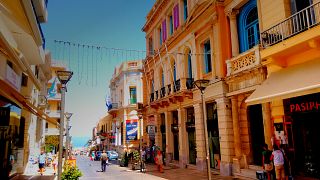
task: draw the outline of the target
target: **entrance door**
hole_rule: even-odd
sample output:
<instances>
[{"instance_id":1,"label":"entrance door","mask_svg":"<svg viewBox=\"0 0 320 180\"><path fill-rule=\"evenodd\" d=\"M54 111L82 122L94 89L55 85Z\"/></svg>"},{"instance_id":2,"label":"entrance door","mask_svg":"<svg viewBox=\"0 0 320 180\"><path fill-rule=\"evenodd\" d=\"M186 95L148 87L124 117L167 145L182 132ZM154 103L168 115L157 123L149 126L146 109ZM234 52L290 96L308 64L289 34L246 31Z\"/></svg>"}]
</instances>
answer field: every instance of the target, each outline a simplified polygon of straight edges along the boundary
<instances>
[{"instance_id":1,"label":"entrance door","mask_svg":"<svg viewBox=\"0 0 320 180\"><path fill-rule=\"evenodd\" d=\"M209 103L206 105L207 117L207 121L208 141L209 148L210 162L210 167L212 168L219 169L220 153L220 147L219 134L218 121L217 106L215 102L213 103Z\"/></svg>"},{"instance_id":2,"label":"entrance door","mask_svg":"<svg viewBox=\"0 0 320 180\"><path fill-rule=\"evenodd\" d=\"M196 146L195 135L195 131L189 131L188 134L189 151L189 163L192 164L196 164Z\"/></svg>"},{"instance_id":3,"label":"entrance door","mask_svg":"<svg viewBox=\"0 0 320 180\"><path fill-rule=\"evenodd\" d=\"M296 175L306 176L307 177L320 178L320 139L319 141L320 133L319 128L320 124L319 120L320 112L314 112L312 113L301 113L293 115L293 125L294 147L294 172L296 172Z\"/></svg>"},{"instance_id":4,"label":"entrance door","mask_svg":"<svg viewBox=\"0 0 320 180\"><path fill-rule=\"evenodd\" d=\"M250 127L251 139L251 147L253 159L253 164L257 165L261 165L262 163L262 147L265 143L264 134L263 120L262 113L262 108L261 104L257 105L253 105L248 107L248 111Z\"/></svg>"},{"instance_id":5,"label":"entrance door","mask_svg":"<svg viewBox=\"0 0 320 180\"><path fill-rule=\"evenodd\" d=\"M179 134L178 133L174 133L173 135L174 139L174 160L177 160L178 162L179 158Z\"/></svg>"}]
</instances>

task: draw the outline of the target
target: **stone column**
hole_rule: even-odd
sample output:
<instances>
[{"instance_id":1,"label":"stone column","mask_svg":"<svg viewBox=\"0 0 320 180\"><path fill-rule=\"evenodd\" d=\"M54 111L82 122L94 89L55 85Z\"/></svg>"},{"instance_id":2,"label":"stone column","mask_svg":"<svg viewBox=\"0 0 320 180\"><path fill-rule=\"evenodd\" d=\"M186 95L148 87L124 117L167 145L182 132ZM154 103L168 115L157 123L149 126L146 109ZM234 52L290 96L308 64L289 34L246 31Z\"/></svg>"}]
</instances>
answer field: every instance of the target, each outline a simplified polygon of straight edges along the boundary
<instances>
[{"instance_id":1,"label":"stone column","mask_svg":"<svg viewBox=\"0 0 320 180\"><path fill-rule=\"evenodd\" d=\"M186 145L188 135L187 137L187 135L185 123L186 121L186 111L184 108L180 108L176 110L178 111L178 116L179 132L179 164L181 168L182 168L186 167L187 163L187 157L188 159L187 152L187 145Z\"/></svg>"},{"instance_id":2,"label":"stone column","mask_svg":"<svg viewBox=\"0 0 320 180\"><path fill-rule=\"evenodd\" d=\"M232 164L233 158L235 154L234 145L234 134L233 129L231 124L233 124L231 112L231 105L230 100L224 97L216 100L217 105L218 123L219 128L220 144L220 151L221 155L220 170L221 175L225 175L228 176L232 174Z\"/></svg>"},{"instance_id":3,"label":"stone column","mask_svg":"<svg viewBox=\"0 0 320 180\"><path fill-rule=\"evenodd\" d=\"M272 149L272 145L271 140L273 132L272 133L272 128L271 113L270 104L269 102L267 103L263 103L262 105L262 109L263 121L264 129L265 143L268 144L269 149Z\"/></svg>"},{"instance_id":4,"label":"stone column","mask_svg":"<svg viewBox=\"0 0 320 180\"><path fill-rule=\"evenodd\" d=\"M166 162L167 166L172 161L173 157L173 135L171 130L172 118L172 113L170 112L165 112L165 116L166 132Z\"/></svg>"},{"instance_id":5,"label":"stone column","mask_svg":"<svg viewBox=\"0 0 320 180\"><path fill-rule=\"evenodd\" d=\"M205 146L204 131L203 116L203 112L202 103L198 103L193 105L194 106L195 120L195 124L196 142L196 149L197 153L196 164L198 170L202 170L203 171L207 169L206 160L206 151Z\"/></svg>"},{"instance_id":6,"label":"stone column","mask_svg":"<svg viewBox=\"0 0 320 180\"><path fill-rule=\"evenodd\" d=\"M241 141L240 136L240 127L238 109L238 96L234 96L231 98L232 106L232 118L233 124L234 142L235 156L233 159L233 170L236 172L240 172L240 170L243 166L242 167L243 163L241 163L242 153Z\"/></svg>"},{"instance_id":7,"label":"stone column","mask_svg":"<svg viewBox=\"0 0 320 180\"><path fill-rule=\"evenodd\" d=\"M230 28L231 38L232 52L232 56L234 57L238 55L239 53L239 47L238 34L237 25L237 21L236 17L239 12L238 10L234 10L232 11L227 13L228 17L229 15L230 23Z\"/></svg>"}]
</instances>

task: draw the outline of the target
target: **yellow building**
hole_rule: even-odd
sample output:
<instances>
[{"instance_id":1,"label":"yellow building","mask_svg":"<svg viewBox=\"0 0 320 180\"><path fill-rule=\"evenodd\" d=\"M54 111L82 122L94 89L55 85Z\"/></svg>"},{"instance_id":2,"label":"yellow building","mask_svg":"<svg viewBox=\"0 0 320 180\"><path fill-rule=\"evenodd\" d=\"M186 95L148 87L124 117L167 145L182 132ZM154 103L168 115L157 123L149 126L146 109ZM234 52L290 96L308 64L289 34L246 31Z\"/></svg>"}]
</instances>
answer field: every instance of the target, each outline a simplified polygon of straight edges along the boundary
<instances>
[{"instance_id":1,"label":"yellow building","mask_svg":"<svg viewBox=\"0 0 320 180\"><path fill-rule=\"evenodd\" d=\"M45 43L40 24L47 21L47 10L45 0L32 1L25 1L13 0L11 1L0 1L0 82L1 114L1 131L0 160L1 164L0 169L1 175L1 179L5 179L10 175L17 173L23 173L34 158L34 154L38 154L43 143L43 135L42 131L43 119L54 122L43 112L45 101L46 83L51 77L47 63L50 61L50 55L44 52Z\"/></svg>"},{"instance_id":2,"label":"yellow building","mask_svg":"<svg viewBox=\"0 0 320 180\"><path fill-rule=\"evenodd\" d=\"M210 167L219 170L223 174L230 175L232 162L234 156L233 133L230 101L226 96L228 89L224 79L226 75L226 59L231 58L231 53L228 15L224 10L224 2L206 0L200 1L178 0L158 0L148 14L146 22L142 30L146 33L147 55L144 65L145 69L144 81L145 85L144 104L145 126L156 126L157 132L147 137L149 145L156 144L165 154L166 164L172 164L183 168L187 167L202 170L207 170L204 130L203 109L205 109L208 129L208 142ZM204 93L205 108L202 107L201 92L193 86L193 82L200 79L211 80Z\"/></svg>"}]
</instances>

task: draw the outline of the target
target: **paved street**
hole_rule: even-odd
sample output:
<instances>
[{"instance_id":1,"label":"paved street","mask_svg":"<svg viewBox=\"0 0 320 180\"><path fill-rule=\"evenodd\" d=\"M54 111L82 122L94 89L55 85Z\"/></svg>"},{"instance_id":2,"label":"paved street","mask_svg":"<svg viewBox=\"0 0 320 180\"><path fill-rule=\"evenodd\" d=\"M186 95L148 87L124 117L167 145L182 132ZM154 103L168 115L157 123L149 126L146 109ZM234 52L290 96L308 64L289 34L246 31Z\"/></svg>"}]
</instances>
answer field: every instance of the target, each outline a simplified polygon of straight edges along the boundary
<instances>
[{"instance_id":1,"label":"paved street","mask_svg":"<svg viewBox=\"0 0 320 180\"><path fill-rule=\"evenodd\" d=\"M156 180L160 179L189 180L203 180L207 179L205 174L207 173L191 169L185 169L165 167L164 173L159 173L154 165L147 165L147 173L140 173L139 170L135 171L130 170L129 168L121 167L115 164L111 164L106 168L106 172L98 172L101 170L99 161L90 161L88 157L82 156L77 156L77 164L80 170L82 171L83 175L80 179L82 180L97 179L97 180L102 179L115 179L119 180L123 179L134 180L151 180L155 179ZM217 180L226 180L237 179L232 177L223 177L217 174L212 173L212 179Z\"/></svg>"}]
</instances>

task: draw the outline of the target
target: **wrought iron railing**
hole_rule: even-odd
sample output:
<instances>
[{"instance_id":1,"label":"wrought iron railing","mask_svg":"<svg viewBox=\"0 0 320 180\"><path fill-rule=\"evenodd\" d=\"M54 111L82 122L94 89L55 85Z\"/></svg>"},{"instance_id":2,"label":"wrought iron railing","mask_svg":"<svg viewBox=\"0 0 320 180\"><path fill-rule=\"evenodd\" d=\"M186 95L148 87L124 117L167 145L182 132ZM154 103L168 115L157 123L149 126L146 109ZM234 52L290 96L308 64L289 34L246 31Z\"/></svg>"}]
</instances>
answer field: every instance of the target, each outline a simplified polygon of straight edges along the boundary
<instances>
[{"instance_id":1,"label":"wrought iron railing","mask_svg":"<svg viewBox=\"0 0 320 180\"><path fill-rule=\"evenodd\" d=\"M158 100L159 96L158 95L158 91L155 91L155 100Z\"/></svg>"},{"instance_id":2,"label":"wrought iron railing","mask_svg":"<svg viewBox=\"0 0 320 180\"><path fill-rule=\"evenodd\" d=\"M291 37L304 31L311 28L316 25L320 24L320 2L318 2L292 15L283 21L272 27L261 33L261 37L262 45L263 47L267 47L273 45Z\"/></svg>"},{"instance_id":3,"label":"wrought iron railing","mask_svg":"<svg viewBox=\"0 0 320 180\"><path fill-rule=\"evenodd\" d=\"M151 93L150 96L150 102L153 102L154 100L154 93Z\"/></svg>"},{"instance_id":4,"label":"wrought iron railing","mask_svg":"<svg viewBox=\"0 0 320 180\"><path fill-rule=\"evenodd\" d=\"M181 88L180 84L181 86L180 82L180 79L179 79L175 81L174 86L174 92L180 91L180 86Z\"/></svg>"},{"instance_id":5,"label":"wrought iron railing","mask_svg":"<svg viewBox=\"0 0 320 180\"><path fill-rule=\"evenodd\" d=\"M194 88L194 83L193 85L194 79L192 78L186 78L186 86L188 90L189 88L189 90Z\"/></svg>"},{"instance_id":6,"label":"wrought iron railing","mask_svg":"<svg viewBox=\"0 0 320 180\"><path fill-rule=\"evenodd\" d=\"M171 84L169 84L168 86L167 84L168 90L167 95L170 95L171 93Z\"/></svg>"},{"instance_id":7,"label":"wrought iron railing","mask_svg":"<svg viewBox=\"0 0 320 180\"><path fill-rule=\"evenodd\" d=\"M166 88L164 87L163 86L160 90L160 98L161 98L165 97L166 93Z\"/></svg>"}]
</instances>

